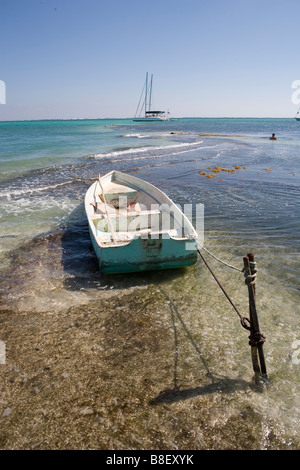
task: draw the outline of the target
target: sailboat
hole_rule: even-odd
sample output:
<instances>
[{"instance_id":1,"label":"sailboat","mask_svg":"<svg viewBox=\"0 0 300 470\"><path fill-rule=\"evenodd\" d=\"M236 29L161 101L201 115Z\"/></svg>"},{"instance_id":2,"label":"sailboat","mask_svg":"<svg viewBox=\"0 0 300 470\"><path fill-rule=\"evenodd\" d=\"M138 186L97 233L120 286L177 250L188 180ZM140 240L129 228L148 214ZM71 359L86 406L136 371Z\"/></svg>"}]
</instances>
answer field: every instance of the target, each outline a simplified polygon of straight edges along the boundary
<instances>
[{"instance_id":1,"label":"sailboat","mask_svg":"<svg viewBox=\"0 0 300 470\"><path fill-rule=\"evenodd\" d=\"M148 83L148 71L146 74L146 80L142 92L138 105L135 116L132 120L136 122L166 121L169 119L168 115L165 111L155 110L151 110L152 102L152 93L153 77L152 73L150 83ZM145 98L142 100L143 96Z\"/></svg>"},{"instance_id":2,"label":"sailboat","mask_svg":"<svg viewBox=\"0 0 300 470\"><path fill-rule=\"evenodd\" d=\"M295 117L296 120L299 121L300 121L300 107Z\"/></svg>"}]
</instances>

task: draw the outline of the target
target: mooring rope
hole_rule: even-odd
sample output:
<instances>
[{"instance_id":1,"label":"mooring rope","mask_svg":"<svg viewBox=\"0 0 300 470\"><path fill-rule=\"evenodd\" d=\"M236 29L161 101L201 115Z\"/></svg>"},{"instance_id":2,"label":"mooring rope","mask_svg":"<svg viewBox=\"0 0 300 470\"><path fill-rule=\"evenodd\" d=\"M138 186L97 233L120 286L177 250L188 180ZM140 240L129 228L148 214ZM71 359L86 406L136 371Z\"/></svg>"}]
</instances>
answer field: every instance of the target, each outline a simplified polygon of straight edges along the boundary
<instances>
[{"instance_id":1,"label":"mooring rope","mask_svg":"<svg viewBox=\"0 0 300 470\"><path fill-rule=\"evenodd\" d=\"M243 272L243 269L238 268L229 264L222 260L217 257L203 246L199 246L201 245L197 242L196 243L199 249L202 249L219 262L224 265L239 272Z\"/></svg>"},{"instance_id":2,"label":"mooring rope","mask_svg":"<svg viewBox=\"0 0 300 470\"><path fill-rule=\"evenodd\" d=\"M254 285L256 280L257 274L257 268L256 270L257 263L253 261L249 261L250 269L252 273L253 274L246 274L246 273L243 268L245 280L245 283L247 285Z\"/></svg>"},{"instance_id":3,"label":"mooring rope","mask_svg":"<svg viewBox=\"0 0 300 470\"><path fill-rule=\"evenodd\" d=\"M201 252L199 248L197 248L197 250L203 261L206 266L223 292L227 299L230 303L236 312L240 319L240 320L242 327L250 331L251 331L250 324L250 320L242 315L241 314L233 302L216 276L206 261Z\"/></svg>"},{"instance_id":4,"label":"mooring rope","mask_svg":"<svg viewBox=\"0 0 300 470\"><path fill-rule=\"evenodd\" d=\"M227 267L237 271L240 272L244 272L245 281L246 285L254 285L256 279L257 273L257 268L256 270L257 263L253 261L254 262L250 261L250 268L252 272L252 274L246 274L244 268L241 269L229 264L222 260L217 257L203 246L199 246L201 245L196 241L196 245L198 246L198 250L202 249L212 257L219 262Z\"/></svg>"},{"instance_id":5,"label":"mooring rope","mask_svg":"<svg viewBox=\"0 0 300 470\"><path fill-rule=\"evenodd\" d=\"M249 343L251 350L253 369L256 375L259 371L264 378L267 379L267 375L265 363L262 346L266 339L264 335L259 330L258 322L255 304L255 284L257 273L256 264L253 254L250 254L243 258L244 260L244 268L241 270L234 267L220 260L203 247L202 248L219 261L227 266L244 273L245 283L248 287L249 295L250 319L242 315L237 308L212 270L206 261L202 254L198 243L197 244L197 250L202 260L212 275L222 291L236 312L240 319L241 326L250 332Z\"/></svg>"}]
</instances>

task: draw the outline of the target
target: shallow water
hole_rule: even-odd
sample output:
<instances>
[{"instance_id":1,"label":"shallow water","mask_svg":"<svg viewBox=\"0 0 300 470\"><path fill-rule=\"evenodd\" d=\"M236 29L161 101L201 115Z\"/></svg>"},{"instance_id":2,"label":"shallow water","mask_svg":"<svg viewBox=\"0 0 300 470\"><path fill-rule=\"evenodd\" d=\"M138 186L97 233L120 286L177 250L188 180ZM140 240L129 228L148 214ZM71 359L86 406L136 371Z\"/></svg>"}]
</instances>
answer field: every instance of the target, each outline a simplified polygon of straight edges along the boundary
<instances>
[{"instance_id":1,"label":"shallow water","mask_svg":"<svg viewBox=\"0 0 300 470\"><path fill-rule=\"evenodd\" d=\"M128 121L49 121L18 123L0 123L1 163L0 194L1 216L1 300L0 339L6 344L6 363L1 365L0 448L197 449L299 449L300 402L299 325L299 123L286 119L184 119L146 126ZM114 168L141 177L163 190L179 205L204 203L205 209L205 247L221 259L242 269L244 255L253 251L258 264L257 305L262 333L267 337L264 349L270 385L263 391L254 384L247 330L242 328L235 312L200 259L195 266L181 270L111 276L100 275L90 241L83 206L84 193L99 173L104 174ZM248 314L248 297L243 275L220 264L203 251L205 257L239 310ZM235 172L219 171L213 179L205 176L216 166ZM275 142L267 140L273 131L279 139Z\"/></svg>"}]
</instances>

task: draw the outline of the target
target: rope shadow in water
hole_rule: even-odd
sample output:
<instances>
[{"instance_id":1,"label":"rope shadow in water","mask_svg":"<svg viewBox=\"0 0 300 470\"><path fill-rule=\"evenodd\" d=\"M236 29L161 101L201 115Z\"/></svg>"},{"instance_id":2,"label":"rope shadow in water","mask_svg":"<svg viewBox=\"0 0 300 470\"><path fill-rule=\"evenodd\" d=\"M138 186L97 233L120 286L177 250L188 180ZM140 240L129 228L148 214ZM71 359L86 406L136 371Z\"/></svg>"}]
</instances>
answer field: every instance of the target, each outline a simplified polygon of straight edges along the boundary
<instances>
[{"instance_id":1,"label":"rope shadow in water","mask_svg":"<svg viewBox=\"0 0 300 470\"><path fill-rule=\"evenodd\" d=\"M222 391L224 393L230 393L237 390L246 390L250 385L249 383L241 379L233 379L216 377L210 371L204 356L184 322L177 308L167 294L161 289L161 291L168 301L170 309L174 333L174 387L163 391L156 397L149 402L150 405L154 405L162 403L170 403L192 398L198 396ZM177 329L175 323L175 315L180 322L183 329L198 355L206 371L206 376L211 380L211 384L210 384L189 389L179 389L178 384L178 338Z\"/></svg>"},{"instance_id":2,"label":"rope shadow in water","mask_svg":"<svg viewBox=\"0 0 300 470\"><path fill-rule=\"evenodd\" d=\"M234 379L225 378L217 380L219 381L210 384L189 389L180 389L175 387L172 389L167 389L163 391L156 397L149 402L150 405L157 405L163 403L172 403L196 397L214 393L218 392L227 393L231 393L240 390L240 391L245 390L250 387L249 383L243 380L239 379Z\"/></svg>"}]
</instances>

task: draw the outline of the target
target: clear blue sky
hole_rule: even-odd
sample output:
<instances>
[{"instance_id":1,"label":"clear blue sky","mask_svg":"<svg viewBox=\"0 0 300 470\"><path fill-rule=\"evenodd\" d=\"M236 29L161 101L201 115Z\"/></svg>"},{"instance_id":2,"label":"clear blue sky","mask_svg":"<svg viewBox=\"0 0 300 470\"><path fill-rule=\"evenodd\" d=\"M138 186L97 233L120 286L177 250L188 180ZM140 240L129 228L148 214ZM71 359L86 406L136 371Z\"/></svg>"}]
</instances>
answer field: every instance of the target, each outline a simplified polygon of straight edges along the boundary
<instances>
[{"instance_id":1,"label":"clear blue sky","mask_svg":"<svg viewBox=\"0 0 300 470\"><path fill-rule=\"evenodd\" d=\"M0 104L0 120L17 119L130 117L134 115L147 71L154 74L154 103L157 107L169 109L172 117L198 116L203 117L243 116L256 117L294 117L299 106L292 103L292 82L300 79L300 0L24 0L0 0L0 79L6 83L6 104Z\"/></svg>"}]
</instances>

